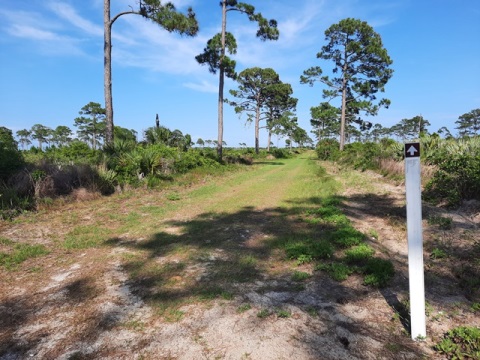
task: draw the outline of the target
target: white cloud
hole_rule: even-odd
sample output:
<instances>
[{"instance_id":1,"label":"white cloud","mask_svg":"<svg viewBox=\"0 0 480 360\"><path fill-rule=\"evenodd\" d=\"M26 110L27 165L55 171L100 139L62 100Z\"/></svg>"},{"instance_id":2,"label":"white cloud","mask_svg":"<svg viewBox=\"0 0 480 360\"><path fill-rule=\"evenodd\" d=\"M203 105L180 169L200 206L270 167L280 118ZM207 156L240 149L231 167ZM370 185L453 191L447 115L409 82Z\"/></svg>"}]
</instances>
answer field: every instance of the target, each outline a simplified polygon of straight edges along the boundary
<instances>
[{"instance_id":1,"label":"white cloud","mask_svg":"<svg viewBox=\"0 0 480 360\"><path fill-rule=\"evenodd\" d=\"M58 16L66 20L75 26L87 33L97 36L103 36L103 27L91 22L91 21L85 19L79 15L74 8L67 4L59 2L53 2L53 1L48 4L48 7Z\"/></svg>"},{"instance_id":2,"label":"white cloud","mask_svg":"<svg viewBox=\"0 0 480 360\"><path fill-rule=\"evenodd\" d=\"M56 55L85 56L85 52L82 49L81 45L82 41L62 31L63 27L56 19L49 17L40 12L26 11L0 10L0 15L4 17L6 25L4 27L7 34L14 37L32 41L35 49L37 49L42 53L52 55Z\"/></svg>"},{"instance_id":3,"label":"white cloud","mask_svg":"<svg viewBox=\"0 0 480 360\"><path fill-rule=\"evenodd\" d=\"M14 37L21 38L33 41L35 45L42 53L52 55L86 56L86 55L81 48L77 40L67 36L61 36L54 32L27 25L14 24L8 28L7 32Z\"/></svg>"},{"instance_id":4,"label":"white cloud","mask_svg":"<svg viewBox=\"0 0 480 360\"><path fill-rule=\"evenodd\" d=\"M59 29L59 24L52 20L46 21L46 19L39 13L31 11L24 11L18 10L14 11L12 10L0 9L0 15L2 18L4 24L21 24L26 26L30 26L39 28L50 29Z\"/></svg>"},{"instance_id":5,"label":"white cloud","mask_svg":"<svg viewBox=\"0 0 480 360\"><path fill-rule=\"evenodd\" d=\"M200 80L202 81L196 83L192 82L189 82L182 84L186 87L197 91L209 93L218 93L218 83L214 83L209 81L204 80Z\"/></svg>"},{"instance_id":6,"label":"white cloud","mask_svg":"<svg viewBox=\"0 0 480 360\"><path fill-rule=\"evenodd\" d=\"M114 61L122 65L144 68L152 71L177 74L185 74L201 73L208 70L202 68L195 60L195 56L201 53L207 41L205 37L182 37L176 34L170 33L159 26L147 21L139 17L129 17L127 16L124 23L116 29L120 36L127 37L131 34L135 34L136 44L119 44L113 47L114 54L113 57Z\"/></svg>"},{"instance_id":7,"label":"white cloud","mask_svg":"<svg viewBox=\"0 0 480 360\"><path fill-rule=\"evenodd\" d=\"M11 35L17 37L25 38L34 40L55 41L62 39L55 33L50 31L40 29L27 25L14 24L6 31Z\"/></svg>"},{"instance_id":8,"label":"white cloud","mask_svg":"<svg viewBox=\"0 0 480 360\"><path fill-rule=\"evenodd\" d=\"M305 3L303 8L294 12L293 9L288 9L288 12L281 15L281 19L278 26L281 31L280 41L284 47L294 46L297 47L306 42L314 41L311 35L305 37L305 33L313 27L318 27L318 23L324 18L323 10L325 1L309 1ZM293 12L295 15L291 16Z\"/></svg>"}]
</instances>

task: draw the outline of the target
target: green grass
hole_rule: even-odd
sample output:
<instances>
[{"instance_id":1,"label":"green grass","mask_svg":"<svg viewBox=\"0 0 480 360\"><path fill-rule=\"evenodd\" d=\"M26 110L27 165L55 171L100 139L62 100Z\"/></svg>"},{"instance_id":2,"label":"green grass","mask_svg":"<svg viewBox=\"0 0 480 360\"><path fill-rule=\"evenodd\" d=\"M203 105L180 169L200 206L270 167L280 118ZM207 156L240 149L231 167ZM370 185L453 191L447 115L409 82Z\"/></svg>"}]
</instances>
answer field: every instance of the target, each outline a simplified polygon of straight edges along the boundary
<instances>
[{"instance_id":1,"label":"green grass","mask_svg":"<svg viewBox=\"0 0 480 360\"><path fill-rule=\"evenodd\" d=\"M316 266L316 270L321 270L326 271L329 276L333 279L337 281L343 281L347 279L352 273L353 275L354 270L352 267L346 264L339 262L333 262L335 263L323 264L319 264Z\"/></svg>"},{"instance_id":2,"label":"green grass","mask_svg":"<svg viewBox=\"0 0 480 360\"><path fill-rule=\"evenodd\" d=\"M314 240L309 238L305 238L300 240L295 240L296 237L286 240L283 246L288 259L296 260L297 264L299 265L304 263L308 263L314 260L325 259L330 258L333 254L334 248L329 242L320 240Z\"/></svg>"},{"instance_id":3,"label":"green grass","mask_svg":"<svg viewBox=\"0 0 480 360\"><path fill-rule=\"evenodd\" d=\"M364 263L368 260L372 258L372 257L375 252L373 248L366 244L362 244L355 246L345 251L345 259L347 263L351 263L355 264Z\"/></svg>"},{"instance_id":4,"label":"green grass","mask_svg":"<svg viewBox=\"0 0 480 360\"><path fill-rule=\"evenodd\" d=\"M9 239L4 237L0 237L0 245L11 245L16 244L11 240Z\"/></svg>"},{"instance_id":5,"label":"green grass","mask_svg":"<svg viewBox=\"0 0 480 360\"><path fill-rule=\"evenodd\" d=\"M311 277L312 276L308 273L300 271L294 271L291 278L294 281L299 282L304 281Z\"/></svg>"},{"instance_id":6,"label":"green grass","mask_svg":"<svg viewBox=\"0 0 480 360\"><path fill-rule=\"evenodd\" d=\"M291 313L289 310L282 309L278 309L276 312L277 316L280 318L290 318L292 314Z\"/></svg>"},{"instance_id":7,"label":"green grass","mask_svg":"<svg viewBox=\"0 0 480 360\"><path fill-rule=\"evenodd\" d=\"M102 245L109 238L110 230L106 228L99 226L91 225L89 226L77 226L70 232L65 236L64 244L63 245L65 249L81 249L94 248Z\"/></svg>"},{"instance_id":8,"label":"green grass","mask_svg":"<svg viewBox=\"0 0 480 360\"><path fill-rule=\"evenodd\" d=\"M433 225L438 225L439 228L443 230L449 230L453 228L453 222L452 218L448 217L438 216L429 216L427 220L428 224Z\"/></svg>"},{"instance_id":9,"label":"green grass","mask_svg":"<svg viewBox=\"0 0 480 360\"><path fill-rule=\"evenodd\" d=\"M377 240L379 240L379 236L378 232L374 229L370 229L368 232L368 235L374 239Z\"/></svg>"},{"instance_id":10,"label":"green grass","mask_svg":"<svg viewBox=\"0 0 480 360\"><path fill-rule=\"evenodd\" d=\"M257 313L257 317L263 319L268 317L273 313L270 310L266 309L262 309Z\"/></svg>"},{"instance_id":11,"label":"green grass","mask_svg":"<svg viewBox=\"0 0 480 360\"><path fill-rule=\"evenodd\" d=\"M73 211L68 220L71 231L64 236L62 245L64 249L80 249L114 247L121 241L128 251L122 255L123 266L141 298L156 310L156 314L166 321L178 321L185 317L181 307L190 304L207 307L213 301L233 300L244 288L243 284L264 281L265 275L273 277L291 273L290 290L301 291L310 275L294 268L304 263L309 270L320 261L325 261L328 265L323 269L335 279L342 280L358 270L357 263L368 261L368 247L362 247L366 235L354 229L347 217L341 212L342 198L337 195L341 187L340 183L306 153L296 158L286 159L276 164L259 164L242 171L224 173L222 178L205 174L198 181L208 180L208 185L192 186L185 177L185 187L175 182L160 191L142 190L137 193L114 195L96 203L99 208L92 208L88 214ZM273 311L261 310L258 317L268 317ZM252 309L248 303L237 308L239 312ZM0 239L1 248L10 246L7 240Z\"/></svg>"},{"instance_id":12,"label":"green grass","mask_svg":"<svg viewBox=\"0 0 480 360\"><path fill-rule=\"evenodd\" d=\"M435 249L432 249L430 256L431 259L442 259L447 257L447 253L443 250L438 248L433 248Z\"/></svg>"},{"instance_id":13,"label":"green grass","mask_svg":"<svg viewBox=\"0 0 480 360\"><path fill-rule=\"evenodd\" d=\"M348 248L352 246L359 245L363 243L365 239L365 235L351 226L352 225L347 225L330 232L327 237L330 241L338 247L344 248Z\"/></svg>"},{"instance_id":14,"label":"green grass","mask_svg":"<svg viewBox=\"0 0 480 360\"><path fill-rule=\"evenodd\" d=\"M140 332L144 331L146 327L146 324L143 322L139 320L132 320L119 324L122 326L130 330L132 330Z\"/></svg>"},{"instance_id":15,"label":"green grass","mask_svg":"<svg viewBox=\"0 0 480 360\"><path fill-rule=\"evenodd\" d=\"M171 201L177 201L181 199L180 195L177 193L171 193L167 195L167 199Z\"/></svg>"},{"instance_id":16,"label":"green grass","mask_svg":"<svg viewBox=\"0 0 480 360\"><path fill-rule=\"evenodd\" d=\"M0 238L0 244L7 248L5 252L0 252L0 266L2 266L9 270L16 268L20 264L29 259L38 257L44 255L48 254L49 252L45 246L39 244L35 245L26 244L22 243L16 243L8 239L4 238Z\"/></svg>"},{"instance_id":17,"label":"green grass","mask_svg":"<svg viewBox=\"0 0 480 360\"><path fill-rule=\"evenodd\" d=\"M170 309L164 313L164 317L165 321L170 322L177 322L181 320L185 314L185 312L174 308L175 309Z\"/></svg>"},{"instance_id":18,"label":"green grass","mask_svg":"<svg viewBox=\"0 0 480 360\"><path fill-rule=\"evenodd\" d=\"M364 283L365 285L369 285L381 288L387 286L389 282L394 275L395 271L393 265L391 261L378 258L370 258L367 263L364 272L365 272Z\"/></svg>"},{"instance_id":19,"label":"green grass","mask_svg":"<svg viewBox=\"0 0 480 360\"><path fill-rule=\"evenodd\" d=\"M247 311L251 309L253 307L250 304L246 303L247 304L243 304L238 307L237 310L238 313L242 313Z\"/></svg>"},{"instance_id":20,"label":"green grass","mask_svg":"<svg viewBox=\"0 0 480 360\"><path fill-rule=\"evenodd\" d=\"M317 195L313 200L312 204L305 204L304 210L298 213L298 220L306 224L312 228L311 233L291 235L277 242L284 251L287 259L294 260L297 265L314 262L323 261L315 266L315 269L325 271L329 276L338 281L343 281L356 272L364 275L364 284L376 287L385 287L394 275L393 265L390 261L374 258L374 249L365 243L367 236L353 227L350 221L341 211L342 199L338 194L339 185L334 178L328 175L324 168L316 168L314 175L316 179L315 184L311 184L308 180L303 182L302 189L296 189L304 194L308 191ZM378 239L378 232L370 230L369 235ZM358 177L352 177L348 181L358 180ZM336 252L341 252L345 256L338 256ZM317 190L312 189L309 185L316 186ZM319 190L318 183L322 184ZM315 237L311 236L315 232Z\"/></svg>"},{"instance_id":21,"label":"green grass","mask_svg":"<svg viewBox=\"0 0 480 360\"><path fill-rule=\"evenodd\" d=\"M480 359L480 328L476 327L469 327L461 326L448 331L443 340L438 343L435 347L435 350L445 355L450 359Z\"/></svg>"}]
</instances>

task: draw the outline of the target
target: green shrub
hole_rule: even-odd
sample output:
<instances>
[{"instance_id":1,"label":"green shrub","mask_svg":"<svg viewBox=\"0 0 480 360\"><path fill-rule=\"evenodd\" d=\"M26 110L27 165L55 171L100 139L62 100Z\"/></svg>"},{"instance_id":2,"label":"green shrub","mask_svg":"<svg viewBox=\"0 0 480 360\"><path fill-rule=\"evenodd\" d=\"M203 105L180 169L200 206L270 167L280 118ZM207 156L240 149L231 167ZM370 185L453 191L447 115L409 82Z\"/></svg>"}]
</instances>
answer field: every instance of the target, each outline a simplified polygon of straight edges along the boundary
<instances>
[{"instance_id":1,"label":"green shrub","mask_svg":"<svg viewBox=\"0 0 480 360\"><path fill-rule=\"evenodd\" d=\"M42 160L45 160L51 163L67 165L76 164L86 164L95 165L99 164L102 154L101 150L93 150L85 143L79 140L74 140L67 145L58 147L50 147L46 149L44 153L38 153L32 149L26 153L28 154L27 161L34 163L39 163L38 155L42 154Z\"/></svg>"},{"instance_id":2,"label":"green shrub","mask_svg":"<svg viewBox=\"0 0 480 360\"><path fill-rule=\"evenodd\" d=\"M195 151L189 151L185 152L177 152L176 160L174 164L174 168L175 172L181 173L185 173L190 170L199 167L216 167L220 164L215 160L208 157L203 156Z\"/></svg>"},{"instance_id":3,"label":"green shrub","mask_svg":"<svg viewBox=\"0 0 480 360\"><path fill-rule=\"evenodd\" d=\"M369 169L375 170L379 168L379 160L381 153L381 148L380 144L371 142L364 143L356 142L355 143L347 144L341 154L340 159L341 162L348 165L353 166L353 168L362 170L363 171Z\"/></svg>"},{"instance_id":4,"label":"green shrub","mask_svg":"<svg viewBox=\"0 0 480 360\"><path fill-rule=\"evenodd\" d=\"M12 135L12 131L4 127L0 127L0 181L7 181L9 177L19 169L25 165L24 159L21 153L18 151L17 144Z\"/></svg>"},{"instance_id":5,"label":"green shrub","mask_svg":"<svg viewBox=\"0 0 480 360\"><path fill-rule=\"evenodd\" d=\"M97 183L98 187L98 189L101 193L103 195L109 195L114 193L115 191L115 186L117 183L117 175L115 171L111 170L100 170L98 174L99 175Z\"/></svg>"},{"instance_id":6,"label":"green shrub","mask_svg":"<svg viewBox=\"0 0 480 360\"><path fill-rule=\"evenodd\" d=\"M275 148L271 150L271 154L277 159L282 159L291 158L292 156L289 150L287 149L279 148Z\"/></svg>"},{"instance_id":7,"label":"green shrub","mask_svg":"<svg viewBox=\"0 0 480 360\"><path fill-rule=\"evenodd\" d=\"M437 141L436 147L429 152L426 157L426 162L436 166L437 170L430 182L426 185L424 194L427 199L434 202L441 202L445 201L447 205L458 206L463 199L480 199L480 137L471 137L471 138Z\"/></svg>"},{"instance_id":8,"label":"green shrub","mask_svg":"<svg viewBox=\"0 0 480 360\"><path fill-rule=\"evenodd\" d=\"M318 142L316 149L317 157L321 160L328 160L335 161L339 158L340 154L339 147L339 143L337 140L333 139L326 139Z\"/></svg>"},{"instance_id":9,"label":"green shrub","mask_svg":"<svg viewBox=\"0 0 480 360\"><path fill-rule=\"evenodd\" d=\"M19 194L16 190L10 187L0 184L0 219L6 220L13 218L22 212L34 208L34 203L32 198L28 196L23 196Z\"/></svg>"},{"instance_id":10,"label":"green shrub","mask_svg":"<svg viewBox=\"0 0 480 360\"><path fill-rule=\"evenodd\" d=\"M388 158L392 159L396 161L402 161L404 157L404 144L389 138L382 138L379 143L380 151L380 157L385 159Z\"/></svg>"},{"instance_id":11,"label":"green shrub","mask_svg":"<svg viewBox=\"0 0 480 360\"><path fill-rule=\"evenodd\" d=\"M475 199L480 200L480 155L473 156L466 154L452 154L436 164L438 166L438 170L426 186L424 194L428 200L438 202L444 200L451 206L458 206L463 199Z\"/></svg>"}]
</instances>

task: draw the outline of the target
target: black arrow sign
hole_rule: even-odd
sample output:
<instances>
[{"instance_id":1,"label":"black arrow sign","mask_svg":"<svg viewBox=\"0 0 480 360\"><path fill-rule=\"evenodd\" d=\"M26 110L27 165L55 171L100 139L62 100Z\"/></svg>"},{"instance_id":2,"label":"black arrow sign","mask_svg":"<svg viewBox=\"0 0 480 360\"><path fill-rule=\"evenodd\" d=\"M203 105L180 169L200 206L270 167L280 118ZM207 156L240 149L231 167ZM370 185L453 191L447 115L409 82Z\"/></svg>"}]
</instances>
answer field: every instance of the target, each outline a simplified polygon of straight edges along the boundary
<instances>
[{"instance_id":1,"label":"black arrow sign","mask_svg":"<svg viewBox=\"0 0 480 360\"><path fill-rule=\"evenodd\" d=\"M406 159L407 158L416 157L420 157L420 143L416 142L418 143L406 143L405 146L404 151Z\"/></svg>"}]
</instances>

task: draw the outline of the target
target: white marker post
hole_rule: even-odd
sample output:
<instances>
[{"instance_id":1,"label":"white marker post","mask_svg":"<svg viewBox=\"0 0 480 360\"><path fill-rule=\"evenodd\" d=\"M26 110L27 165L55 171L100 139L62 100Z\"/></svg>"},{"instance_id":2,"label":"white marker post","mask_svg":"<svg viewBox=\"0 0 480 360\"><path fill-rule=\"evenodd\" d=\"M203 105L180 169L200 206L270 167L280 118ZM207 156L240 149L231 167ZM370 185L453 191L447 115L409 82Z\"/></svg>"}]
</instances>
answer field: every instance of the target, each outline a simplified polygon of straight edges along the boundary
<instances>
[{"instance_id":1,"label":"white marker post","mask_svg":"<svg viewBox=\"0 0 480 360\"><path fill-rule=\"evenodd\" d=\"M420 160L420 143L405 143L405 168L406 190L407 228L408 250L409 286L410 298L411 328L411 336L414 340L426 337L425 295L424 280L423 246L422 225L421 181Z\"/></svg>"}]
</instances>

